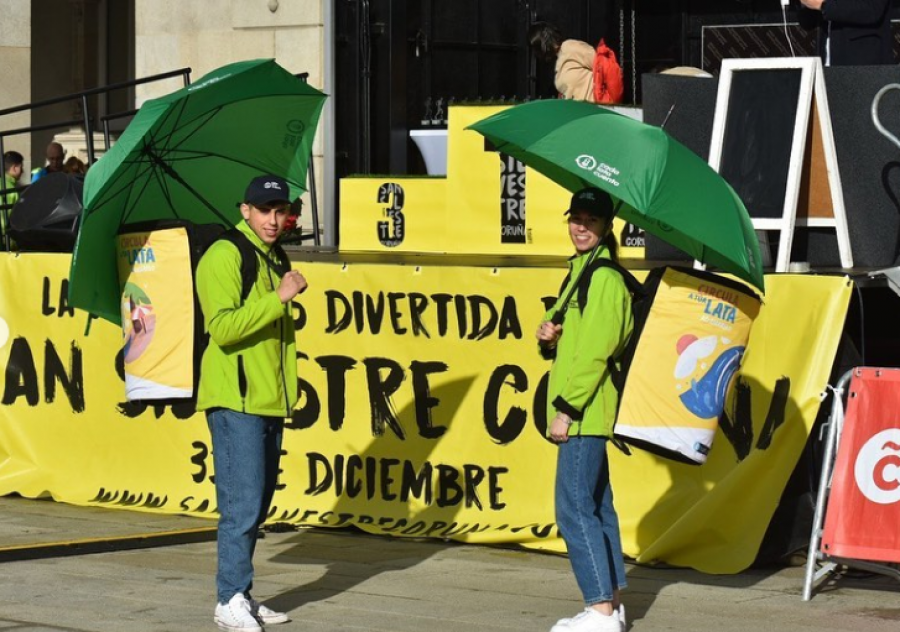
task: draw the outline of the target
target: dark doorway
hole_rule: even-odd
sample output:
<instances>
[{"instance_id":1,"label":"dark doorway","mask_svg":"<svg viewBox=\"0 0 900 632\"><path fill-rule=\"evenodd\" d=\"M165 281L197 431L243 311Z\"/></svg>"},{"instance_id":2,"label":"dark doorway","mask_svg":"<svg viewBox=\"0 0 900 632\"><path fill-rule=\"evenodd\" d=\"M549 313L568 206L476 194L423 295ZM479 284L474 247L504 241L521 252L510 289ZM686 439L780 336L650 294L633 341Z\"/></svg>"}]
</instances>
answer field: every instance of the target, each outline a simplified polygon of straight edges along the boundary
<instances>
[{"instance_id":1,"label":"dark doorway","mask_svg":"<svg viewBox=\"0 0 900 632\"><path fill-rule=\"evenodd\" d=\"M553 68L534 61L526 44L526 31L536 19L556 23L565 36L597 44L602 37L618 52L620 26L621 0L411 0L405 3L389 0L347 0L336 5L336 174L338 178L353 174L425 174L424 164L408 133L424 125L443 125L450 103L506 101L516 102L553 96Z\"/></svg>"}]
</instances>

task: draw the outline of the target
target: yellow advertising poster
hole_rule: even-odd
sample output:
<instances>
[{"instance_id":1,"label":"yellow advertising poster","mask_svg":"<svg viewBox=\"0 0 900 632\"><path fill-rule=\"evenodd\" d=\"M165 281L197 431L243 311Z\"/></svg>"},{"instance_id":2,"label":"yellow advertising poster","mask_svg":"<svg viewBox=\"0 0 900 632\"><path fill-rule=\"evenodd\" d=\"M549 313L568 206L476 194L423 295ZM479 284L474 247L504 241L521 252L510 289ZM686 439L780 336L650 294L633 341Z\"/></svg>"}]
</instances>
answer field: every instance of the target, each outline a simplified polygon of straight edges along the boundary
<instances>
[{"instance_id":1,"label":"yellow advertising poster","mask_svg":"<svg viewBox=\"0 0 900 632\"><path fill-rule=\"evenodd\" d=\"M311 284L293 307L297 340L300 400L286 426L280 477L269 520L318 527L354 526L380 535L446 538L476 543L505 543L564 552L553 518L553 484L556 448L544 439L547 364L538 355L533 332L566 271L552 268L372 264L336 262L294 262ZM74 504L216 517L211 448L205 419L187 406L157 406L125 401L123 378L116 368L121 348L121 329L96 320L85 335L88 316L66 305L68 255L0 255L0 334L0 364L5 374L0 405L0 494L47 496ZM770 290L751 335L736 388L739 394L704 466L683 466L639 451L629 458L612 450L611 466L626 555L722 573L741 571L752 561L815 418L841 330L850 289L844 278L776 276L765 279Z\"/></svg>"},{"instance_id":2,"label":"yellow advertising poster","mask_svg":"<svg viewBox=\"0 0 900 632\"><path fill-rule=\"evenodd\" d=\"M689 463L703 463L707 458L725 402L745 351L752 324L760 310L760 300L754 292L742 284L713 274L666 268L656 287L652 305L639 340L621 399L615 433L625 439Z\"/></svg>"},{"instance_id":3,"label":"yellow advertising poster","mask_svg":"<svg viewBox=\"0 0 900 632\"><path fill-rule=\"evenodd\" d=\"M193 394L194 303L183 299L193 295L190 253L187 231L183 228L170 228L148 232L130 232L118 236L117 258L122 295L121 299L123 342L123 358L126 396L129 400L185 398Z\"/></svg>"}]
</instances>

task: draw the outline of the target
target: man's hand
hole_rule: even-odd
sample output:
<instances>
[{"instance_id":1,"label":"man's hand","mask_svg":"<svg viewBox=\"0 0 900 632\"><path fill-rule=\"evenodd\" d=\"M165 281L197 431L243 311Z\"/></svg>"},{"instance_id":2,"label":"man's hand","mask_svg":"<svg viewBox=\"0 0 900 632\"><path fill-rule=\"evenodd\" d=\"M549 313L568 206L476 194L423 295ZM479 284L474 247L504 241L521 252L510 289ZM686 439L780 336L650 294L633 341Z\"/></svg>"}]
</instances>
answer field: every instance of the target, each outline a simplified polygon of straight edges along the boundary
<instances>
[{"instance_id":1,"label":"man's hand","mask_svg":"<svg viewBox=\"0 0 900 632\"><path fill-rule=\"evenodd\" d=\"M544 321L537 330L536 335L540 345L549 348L553 348L556 344L562 332L562 325L557 325L549 321Z\"/></svg>"},{"instance_id":2,"label":"man's hand","mask_svg":"<svg viewBox=\"0 0 900 632\"><path fill-rule=\"evenodd\" d=\"M801 4L807 8L815 10L820 10L824 0L800 0Z\"/></svg>"},{"instance_id":3,"label":"man's hand","mask_svg":"<svg viewBox=\"0 0 900 632\"><path fill-rule=\"evenodd\" d=\"M284 275L277 290L277 293L282 303L286 303L293 299L297 294L301 293L306 289L308 285L304 276L298 270L291 270Z\"/></svg>"},{"instance_id":4,"label":"man's hand","mask_svg":"<svg viewBox=\"0 0 900 632\"><path fill-rule=\"evenodd\" d=\"M572 420L569 416L562 412L558 412L552 422L550 429L550 439L555 443L560 443L567 442L568 438L568 433Z\"/></svg>"}]
</instances>

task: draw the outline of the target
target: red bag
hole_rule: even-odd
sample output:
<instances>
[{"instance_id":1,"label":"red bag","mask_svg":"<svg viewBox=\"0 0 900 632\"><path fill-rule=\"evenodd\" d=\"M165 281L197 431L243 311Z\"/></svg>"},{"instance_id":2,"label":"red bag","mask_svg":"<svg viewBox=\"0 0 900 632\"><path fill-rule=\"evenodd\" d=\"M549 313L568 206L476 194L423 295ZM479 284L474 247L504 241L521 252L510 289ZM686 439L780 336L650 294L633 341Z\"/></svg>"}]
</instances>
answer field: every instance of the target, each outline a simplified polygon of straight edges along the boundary
<instances>
[{"instance_id":1,"label":"red bag","mask_svg":"<svg viewBox=\"0 0 900 632\"><path fill-rule=\"evenodd\" d=\"M622 70L612 49L606 46L605 42L602 38L596 49L593 65L593 94L595 103L604 104L620 103L624 93L624 88Z\"/></svg>"}]
</instances>

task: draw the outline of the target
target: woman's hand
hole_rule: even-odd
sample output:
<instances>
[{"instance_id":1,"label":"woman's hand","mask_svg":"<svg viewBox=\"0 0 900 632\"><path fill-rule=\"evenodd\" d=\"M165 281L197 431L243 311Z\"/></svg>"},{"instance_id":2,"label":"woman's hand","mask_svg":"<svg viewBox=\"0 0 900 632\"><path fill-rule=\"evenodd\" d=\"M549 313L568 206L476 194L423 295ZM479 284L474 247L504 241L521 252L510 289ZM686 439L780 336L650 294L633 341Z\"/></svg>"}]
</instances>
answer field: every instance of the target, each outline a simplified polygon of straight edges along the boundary
<instances>
[{"instance_id":1,"label":"woman's hand","mask_svg":"<svg viewBox=\"0 0 900 632\"><path fill-rule=\"evenodd\" d=\"M557 325L549 321L543 321L536 332L536 336L540 345L549 348L554 348L562 332L562 325Z\"/></svg>"},{"instance_id":2,"label":"woman's hand","mask_svg":"<svg viewBox=\"0 0 900 632\"><path fill-rule=\"evenodd\" d=\"M558 412L551 423L550 432L550 439L555 443L563 443L568 441L568 433L572 420L566 413Z\"/></svg>"}]
</instances>

